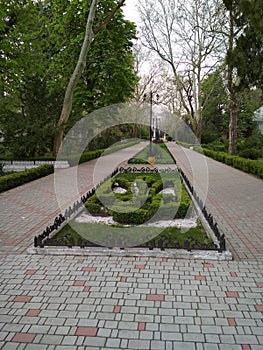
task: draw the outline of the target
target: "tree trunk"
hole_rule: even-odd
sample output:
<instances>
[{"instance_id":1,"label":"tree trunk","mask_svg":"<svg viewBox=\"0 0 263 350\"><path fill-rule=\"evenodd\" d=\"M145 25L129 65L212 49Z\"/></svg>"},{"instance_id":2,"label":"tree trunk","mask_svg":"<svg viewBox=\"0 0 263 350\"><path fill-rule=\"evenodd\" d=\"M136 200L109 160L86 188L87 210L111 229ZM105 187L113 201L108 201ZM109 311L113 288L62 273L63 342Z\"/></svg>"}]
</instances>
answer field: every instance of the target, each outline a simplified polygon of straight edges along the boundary
<instances>
[{"instance_id":1,"label":"tree trunk","mask_svg":"<svg viewBox=\"0 0 263 350\"><path fill-rule=\"evenodd\" d=\"M230 114L229 133L229 154L234 155L238 154L237 153L237 130L238 114L237 109L236 96L235 92L232 92L230 99Z\"/></svg>"},{"instance_id":2,"label":"tree trunk","mask_svg":"<svg viewBox=\"0 0 263 350\"><path fill-rule=\"evenodd\" d=\"M234 71L230 57L230 62L228 62L228 66L227 77L228 81L229 101L230 112L229 135L229 154L233 155L237 155L237 127L238 119L237 100L234 82L233 81ZM232 8L229 12L230 20L230 26L229 45L228 52L232 55L234 44L234 36L235 38L234 29L234 18Z\"/></svg>"},{"instance_id":3,"label":"tree trunk","mask_svg":"<svg viewBox=\"0 0 263 350\"><path fill-rule=\"evenodd\" d=\"M113 11L109 14L101 25L93 31L93 26L97 10L98 0L92 0L87 21L86 25L85 36L76 66L68 84L65 95L62 109L58 123L58 130L54 138L53 153L56 156L58 153L63 139L64 133L64 129L69 118L72 110L72 104L74 91L77 85L86 66L87 54L90 48L92 42L96 34L105 28L114 16L119 8L124 4L125 0L121 0Z\"/></svg>"},{"instance_id":4,"label":"tree trunk","mask_svg":"<svg viewBox=\"0 0 263 350\"><path fill-rule=\"evenodd\" d=\"M65 95L62 109L58 123L58 130L55 136L54 143L53 154L57 155L63 139L64 133L64 128L69 118L72 108L72 103L74 91L80 79L82 73L85 68L86 64L86 57L89 49L94 37L93 26L97 8L98 0L93 0L91 4L87 21L86 26L85 36L80 53L77 64L71 77L67 87Z\"/></svg>"},{"instance_id":5,"label":"tree trunk","mask_svg":"<svg viewBox=\"0 0 263 350\"><path fill-rule=\"evenodd\" d=\"M195 131L196 137L200 144L201 144L202 128L202 118L199 114L197 117L196 115L196 129Z\"/></svg>"}]
</instances>

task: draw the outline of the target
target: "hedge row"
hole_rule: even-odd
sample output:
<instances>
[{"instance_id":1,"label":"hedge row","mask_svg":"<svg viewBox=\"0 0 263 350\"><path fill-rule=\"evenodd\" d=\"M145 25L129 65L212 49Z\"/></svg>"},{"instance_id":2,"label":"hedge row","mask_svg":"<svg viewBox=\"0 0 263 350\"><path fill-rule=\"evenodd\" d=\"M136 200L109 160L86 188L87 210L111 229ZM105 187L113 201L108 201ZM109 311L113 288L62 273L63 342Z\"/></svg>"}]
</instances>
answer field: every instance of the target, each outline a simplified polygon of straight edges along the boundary
<instances>
[{"instance_id":1,"label":"hedge row","mask_svg":"<svg viewBox=\"0 0 263 350\"><path fill-rule=\"evenodd\" d=\"M70 166L74 166L91 160L99 157L103 154L109 154L131 146L139 142L137 141L133 141L129 142L110 147L109 149L102 149L98 150L90 151L83 152L80 158L79 159L79 155L73 156L68 159L69 164Z\"/></svg>"},{"instance_id":2,"label":"hedge row","mask_svg":"<svg viewBox=\"0 0 263 350\"><path fill-rule=\"evenodd\" d=\"M233 156L228 154L224 152L218 152L210 150L203 148L203 153L207 156L212 158L220 162L224 163L240 170L257 176L261 178L263 178L263 163L260 162L256 160L252 160L244 158L237 156Z\"/></svg>"},{"instance_id":3,"label":"hedge row","mask_svg":"<svg viewBox=\"0 0 263 350\"><path fill-rule=\"evenodd\" d=\"M0 192L6 191L13 188L21 185L31 181L42 177L50 174L54 172L54 166L52 165L43 165L36 168L29 169L20 172L14 173L0 177Z\"/></svg>"},{"instance_id":4,"label":"hedge row","mask_svg":"<svg viewBox=\"0 0 263 350\"><path fill-rule=\"evenodd\" d=\"M98 150L94 151L89 151L82 153L81 157L78 156L80 155L74 156L68 159L68 162L70 166L74 166L91 160L96 158L100 157L104 150Z\"/></svg>"}]
</instances>

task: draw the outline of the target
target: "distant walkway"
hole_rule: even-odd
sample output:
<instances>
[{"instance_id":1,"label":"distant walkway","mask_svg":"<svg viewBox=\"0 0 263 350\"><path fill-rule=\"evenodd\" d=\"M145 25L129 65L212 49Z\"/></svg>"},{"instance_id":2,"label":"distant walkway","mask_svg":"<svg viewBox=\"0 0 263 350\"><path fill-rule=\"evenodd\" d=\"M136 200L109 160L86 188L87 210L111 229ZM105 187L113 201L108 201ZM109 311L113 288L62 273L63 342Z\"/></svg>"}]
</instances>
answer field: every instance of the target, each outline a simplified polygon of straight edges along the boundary
<instances>
[{"instance_id":1,"label":"distant walkway","mask_svg":"<svg viewBox=\"0 0 263 350\"><path fill-rule=\"evenodd\" d=\"M53 175L29 183L0 195L0 350L115 350L119 349L144 350L263 350L263 299L262 222L262 181L207 158L208 172L200 154L169 144L180 165L194 183L198 193L205 197L207 175L209 175L208 197L206 204L216 217L221 228L225 233L237 256L244 261L195 261L163 258L98 256L72 256L32 255L26 254L26 248L32 244L33 237L44 229L61 210L57 203ZM138 145L76 167L56 172L56 177L63 177L63 185L57 189L62 195L61 200L65 208L77 199L71 185L77 170L79 194L85 193L108 172L139 151L145 145ZM258 261L245 261L246 259L257 259Z\"/></svg>"},{"instance_id":2,"label":"distant walkway","mask_svg":"<svg viewBox=\"0 0 263 350\"><path fill-rule=\"evenodd\" d=\"M139 144L72 168L56 171L56 180L62 178L61 182L54 186L54 174L48 176L0 194L0 256L25 252L28 247L32 244L34 236L41 233L48 225L52 224L55 217L62 212L108 175L118 166L144 148L145 144ZM259 179L203 156L193 151L181 147L173 143L168 143L168 147L177 160L179 166L184 170L200 197L204 199L205 204L218 223L220 231L226 235L228 246L237 260L256 260L263 261L263 182ZM77 175L77 192L73 190L72 182ZM56 201L59 193L60 208Z\"/></svg>"},{"instance_id":3,"label":"distant walkway","mask_svg":"<svg viewBox=\"0 0 263 350\"><path fill-rule=\"evenodd\" d=\"M145 147L145 144L138 144L133 146L88 162L72 168L58 170L56 173L57 179L61 175L63 178L63 182L57 185L56 191L54 184L54 174L42 178L0 194L0 257L8 254L23 253L33 242L34 236L39 234L49 225L53 223L54 219L62 210L57 203L56 192L59 186L59 196L60 200L63 204L63 211L70 206L84 194L92 188L113 171L123 162L127 160ZM72 179L75 174L77 170L78 189L77 195L72 189Z\"/></svg>"},{"instance_id":4,"label":"distant walkway","mask_svg":"<svg viewBox=\"0 0 263 350\"><path fill-rule=\"evenodd\" d=\"M220 229L226 236L228 246L236 259L245 260L258 260L263 261L263 182L262 180L216 161L191 150L182 147L173 143L168 143L168 147L177 160L178 164L183 170L194 185L194 187L202 198L206 196L206 186L208 180L208 192L205 204L216 220Z\"/></svg>"}]
</instances>

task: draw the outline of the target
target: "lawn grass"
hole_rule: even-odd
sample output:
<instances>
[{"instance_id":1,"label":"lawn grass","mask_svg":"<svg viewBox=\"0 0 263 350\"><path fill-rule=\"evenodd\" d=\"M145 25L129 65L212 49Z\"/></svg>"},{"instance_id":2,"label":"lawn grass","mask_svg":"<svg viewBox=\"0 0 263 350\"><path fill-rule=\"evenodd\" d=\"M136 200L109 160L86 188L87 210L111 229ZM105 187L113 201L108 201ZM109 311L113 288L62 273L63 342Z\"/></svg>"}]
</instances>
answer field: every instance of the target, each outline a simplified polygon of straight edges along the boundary
<instances>
[{"instance_id":1,"label":"lawn grass","mask_svg":"<svg viewBox=\"0 0 263 350\"><path fill-rule=\"evenodd\" d=\"M122 248L129 247L158 248L171 249L186 249L190 250L195 249L203 249L207 250L216 249L212 239L208 238L205 231L200 223L194 228L189 229L186 233L181 228L171 227L164 228L162 232L160 228L155 227L143 226L126 227L118 226L119 227L101 224L87 223L77 223L72 223L73 227L67 225L52 238L45 241L45 245L50 246L80 246L91 247L102 246L110 248L114 247L118 247Z\"/></svg>"},{"instance_id":2,"label":"lawn grass","mask_svg":"<svg viewBox=\"0 0 263 350\"><path fill-rule=\"evenodd\" d=\"M175 162L169 151L164 143L156 144L152 143L152 154L155 158L155 164L175 164ZM150 155L150 146L148 145L141 151L127 162L130 164L149 164L148 159Z\"/></svg>"},{"instance_id":3,"label":"lawn grass","mask_svg":"<svg viewBox=\"0 0 263 350\"><path fill-rule=\"evenodd\" d=\"M101 223L79 223L73 220L69 225L67 225L52 238L45 241L45 245L72 246L91 246L118 247L122 248L126 247L163 248L177 249L184 248L189 250L194 249L216 249L212 239L208 238L204 229L200 223L195 227L187 230L174 227L155 227L147 225L149 222L159 220L168 220L168 222L174 218L184 218L191 204L191 199L186 191L178 174L170 174L164 173L161 177L160 173L127 173L120 174L101 185L94 195L90 197L85 204L90 214L97 216L113 216L114 220L118 224L112 225L108 225ZM124 194L116 194L111 190L117 184L128 191ZM173 187L175 195L158 193L165 187ZM140 189L141 194L136 196L133 192L133 185L135 181ZM106 208L103 204L105 200L111 205L110 209ZM138 202L139 209L134 208ZM139 203L143 198L143 204Z\"/></svg>"}]
</instances>

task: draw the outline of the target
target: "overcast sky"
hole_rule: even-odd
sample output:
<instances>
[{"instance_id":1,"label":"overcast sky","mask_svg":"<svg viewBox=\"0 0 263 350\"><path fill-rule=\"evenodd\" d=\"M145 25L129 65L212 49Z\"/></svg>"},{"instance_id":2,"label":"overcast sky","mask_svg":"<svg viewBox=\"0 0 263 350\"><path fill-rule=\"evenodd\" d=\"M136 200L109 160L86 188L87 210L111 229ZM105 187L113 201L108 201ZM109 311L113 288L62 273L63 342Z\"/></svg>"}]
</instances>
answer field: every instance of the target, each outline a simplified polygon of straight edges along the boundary
<instances>
[{"instance_id":1,"label":"overcast sky","mask_svg":"<svg viewBox=\"0 0 263 350\"><path fill-rule=\"evenodd\" d=\"M138 22L139 20L139 15L137 10L136 9L137 0L126 0L125 3L126 4L123 8L124 14L126 19L127 19L134 22Z\"/></svg>"}]
</instances>

